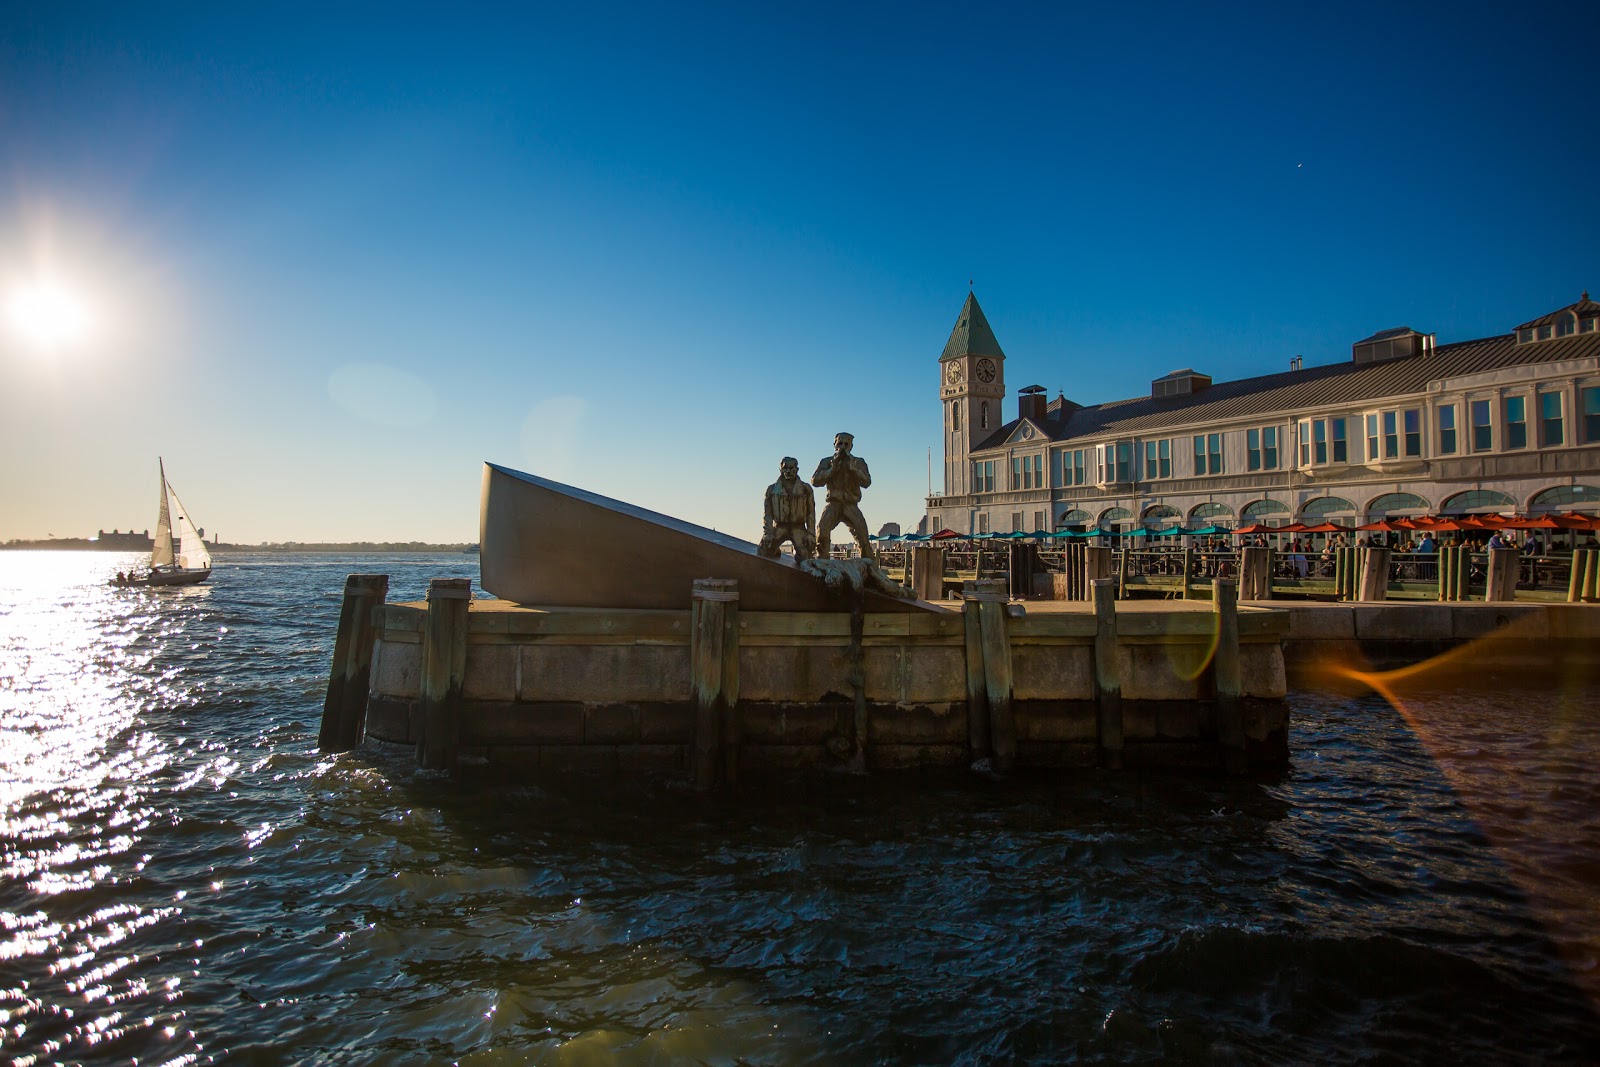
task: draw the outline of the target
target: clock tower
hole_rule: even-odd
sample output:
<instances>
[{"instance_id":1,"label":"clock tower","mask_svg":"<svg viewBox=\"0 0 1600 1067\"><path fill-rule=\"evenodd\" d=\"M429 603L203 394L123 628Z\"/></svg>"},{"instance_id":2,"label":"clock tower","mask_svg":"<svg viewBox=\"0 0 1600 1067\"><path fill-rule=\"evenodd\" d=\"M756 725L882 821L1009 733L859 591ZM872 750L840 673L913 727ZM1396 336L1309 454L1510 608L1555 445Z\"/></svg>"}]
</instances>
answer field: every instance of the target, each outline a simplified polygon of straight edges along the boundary
<instances>
[{"instance_id":1,"label":"clock tower","mask_svg":"<svg viewBox=\"0 0 1600 1067\"><path fill-rule=\"evenodd\" d=\"M964 495L972 492L969 456L974 446L983 443L1001 424L1001 403L1005 396L1004 375L1005 357L974 295L969 292L939 361L944 450L944 490L946 495Z\"/></svg>"}]
</instances>

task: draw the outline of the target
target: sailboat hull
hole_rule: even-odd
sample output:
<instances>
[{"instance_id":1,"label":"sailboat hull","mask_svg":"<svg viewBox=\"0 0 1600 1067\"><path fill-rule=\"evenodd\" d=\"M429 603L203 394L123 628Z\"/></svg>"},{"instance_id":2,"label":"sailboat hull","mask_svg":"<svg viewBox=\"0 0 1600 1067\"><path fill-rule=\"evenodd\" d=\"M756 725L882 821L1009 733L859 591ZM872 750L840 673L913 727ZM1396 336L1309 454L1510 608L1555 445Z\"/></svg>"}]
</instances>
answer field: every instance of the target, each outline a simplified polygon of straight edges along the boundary
<instances>
[{"instance_id":1,"label":"sailboat hull","mask_svg":"<svg viewBox=\"0 0 1600 1067\"><path fill-rule=\"evenodd\" d=\"M144 583L153 586L179 586L194 585L202 583L210 577L211 570L208 568L196 570L157 571L151 573Z\"/></svg>"}]
</instances>

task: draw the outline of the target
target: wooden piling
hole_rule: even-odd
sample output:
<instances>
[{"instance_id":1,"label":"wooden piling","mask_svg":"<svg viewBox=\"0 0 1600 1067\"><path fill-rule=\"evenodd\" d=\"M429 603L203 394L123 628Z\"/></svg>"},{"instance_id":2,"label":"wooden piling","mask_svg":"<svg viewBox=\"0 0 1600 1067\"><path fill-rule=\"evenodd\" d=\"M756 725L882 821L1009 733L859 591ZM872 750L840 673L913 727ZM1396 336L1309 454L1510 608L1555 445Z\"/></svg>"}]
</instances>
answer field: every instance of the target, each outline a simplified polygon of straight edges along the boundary
<instances>
[{"instance_id":1,"label":"wooden piling","mask_svg":"<svg viewBox=\"0 0 1600 1067\"><path fill-rule=\"evenodd\" d=\"M1346 592L1346 582L1349 566L1346 548L1336 548L1334 554L1334 585L1335 599L1341 601L1348 599Z\"/></svg>"},{"instance_id":2,"label":"wooden piling","mask_svg":"<svg viewBox=\"0 0 1600 1067\"><path fill-rule=\"evenodd\" d=\"M1587 552L1580 548L1573 551L1570 558L1569 586L1566 599L1567 603L1578 603L1582 601L1584 590Z\"/></svg>"},{"instance_id":3,"label":"wooden piling","mask_svg":"<svg viewBox=\"0 0 1600 1067\"><path fill-rule=\"evenodd\" d=\"M1273 599L1272 582L1277 570L1278 558L1277 550L1269 546L1266 550L1267 556L1265 587L1263 599Z\"/></svg>"},{"instance_id":4,"label":"wooden piling","mask_svg":"<svg viewBox=\"0 0 1600 1067\"><path fill-rule=\"evenodd\" d=\"M1586 558L1585 577L1582 598L1584 602L1589 603L1600 601L1600 549L1588 548L1584 554Z\"/></svg>"},{"instance_id":5,"label":"wooden piling","mask_svg":"<svg viewBox=\"0 0 1600 1067\"><path fill-rule=\"evenodd\" d=\"M1470 544L1463 544L1456 547L1456 561L1454 569L1454 600L1464 602L1470 600L1472 557L1472 548Z\"/></svg>"},{"instance_id":6,"label":"wooden piling","mask_svg":"<svg viewBox=\"0 0 1600 1067\"><path fill-rule=\"evenodd\" d=\"M1093 658L1100 758L1102 766L1109 769L1121 769L1123 762L1124 734L1118 654L1117 619L1115 601L1116 586L1111 579L1096 579L1092 583L1096 623Z\"/></svg>"},{"instance_id":7,"label":"wooden piling","mask_svg":"<svg viewBox=\"0 0 1600 1067\"><path fill-rule=\"evenodd\" d=\"M694 707L694 730L690 756L692 780L697 789L710 789L719 783L732 784L737 781L739 738L737 710L739 680L738 671L738 582L731 579L695 579L692 588L691 615L691 697Z\"/></svg>"},{"instance_id":8,"label":"wooden piling","mask_svg":"<svg viewBox=\"0 0 1600 1067\"><path fill-rule=\"evenodd\" d=\"M1364 550L1361 570L1359 599L1363 601L1386 601L1391 553L1390 549L1382 547L1371 547Z\"/></svg>"},{"instance_id":9,"label":"wooden piling","mask_svg":"<svg viewBox=\"0 0 1600 1067\"><path fill-rule=\"evenodd\" d=\"M1226 770L1234 774L1243 773L1246 768L1245 738L1242 695L1242 674L1237 607L1237 591L1232 580L1218 578L1213 581L1213 605L1218 631L1217 645L1213 663L1216 693L1217 731Z\"/></svg>"},{"instance_id":10,"label":"wooden piling","mask_svg":"<svg viewBox=\"0 0 1600 1067\"><path fill-rule=\"evenodd\" d=\"M963 586L963 612L964 620L969 749L973 761L990 757L992 753L988 706L984 673L980 615L979 616L978 581L966 581Z\"/></svg>"},{"instance_id":11,"label":"wooden piling","mask_svg":"<svg viewBox=\"0 0 1600 1067\"><path fill-rule=\"evenodd\" d=\"M424 630L424 660L421 684L420 728L416 759L419 767L432 770L455 770L460 724L461 694L464 680L471 587L471 579L432 579L427 590L427 612Z\"/></svg>"},{"instance_id":12,"label":"wooden piling","mask_svg":"<svg viewBox=\"0 0 1600 1067\"><path fill-rule=\"evenodd\" d=\"M1119 599L1126 599L1128 595L1128 582L1130 562L1128 549L1124 546L1119 554L1119 562L1117 594Z\"/></svg>"},{"instance_id":13,"label":"wooden piling","mask_svg":"<svg viewBox=\"0 0 1600 1067\"><path fill-rule=\"evenodd\" d=\"M908 550L908 565L910 572L908 583L917 597L924 600L935 601L943 600L944 552L942 547L935 545L920 545Z\"/></svg>"},{"instance_id":14,"label":"wooden piling","mask_svg":"<svg viewBox=\"0 0 1600 1067\"><path fill-rule=\"evenodd\" d=\"M1244 546L1240 553L1240 598L1247 600L1266 600L1270 594L1270 550L1264 547L1252 546Z\"/></svg>"},{"instance_id":15,"label":"wooden piling","mask_svg":"<svg viewBox=\"0 0 1600 1067\"><path fill-rule=\"evenodd\" d=\"M1511 601L1515 599L1515 590L1520 563L1520 553L1518 549L1510 547L1489 549L1485 600L1493 602Z\"/></svg>"},{"instance_id":16,"label":"wooden piling","mask_svg":"<svg viewBox=\"0 0 1600 1067\"><path fill-rule=\"evenodd\" d=\"M1437 571L1438 591L1437 600L1442 601L1450 601L1454 599L1453 578L1453 570L1454 558L1453 546L1440 545L1437 554Z\"/></svg>"},{"instance_id":17,"label":"wooden piling","mask_svg":"<svg viewBox=\"0 0 1600 1067\"><path fill-rule=\"evenodd\" d=\"M988 720L994 767L998 771L1009 771L1015 763L1016 751L1015 725L1012 702L1013 677L1006 610L1008 605L1003 583L997 581L976 590L982 650L984 686L988 709Z\"/></svg>"},{"instance_id":18,"label":"wooden piling","mask_svg":"<svg viewBox=\"0 0 1600 1067\"><path fill-rule=\"evenodd\" d=\"M1182 554L1181 599L1190 599L1190 577L1194 555L1193 549L1185 547Z\"/></svg>"},{"instance_id":19,"label":"wooden piling","mask_svg":"<svg viewBox=\"0 0 1600 1067\"><path fill-rule=\"evenodd\" d=\"M388 575L351 574L347 578L338 626L318 742L321 752L349 751L360 745L364 732L375 631L372 613L384 603L387 593Z\"/></svg>"}]
</instances>

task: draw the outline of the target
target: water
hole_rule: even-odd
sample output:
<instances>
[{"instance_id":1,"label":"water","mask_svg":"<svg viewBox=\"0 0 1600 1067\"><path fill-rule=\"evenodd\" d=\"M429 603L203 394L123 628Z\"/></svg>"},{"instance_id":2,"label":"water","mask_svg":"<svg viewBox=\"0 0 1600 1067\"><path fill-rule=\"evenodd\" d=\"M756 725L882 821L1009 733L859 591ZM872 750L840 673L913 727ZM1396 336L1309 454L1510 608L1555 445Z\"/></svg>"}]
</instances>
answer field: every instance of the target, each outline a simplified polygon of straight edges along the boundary
<instances>
[{"instance_id":1,"label":"water","mask_svg":"<svg viewBox=\"0 0 1600 1067\"><path fill-rule=\"evenodd\" d=\"M429 577L475 576L475 557L222 557L211 585L183 590L114 590L101 583L130 556L0 552L0 1063L1042 1063L1533 1063L1594 1062L1600 1049L1600 687L1578 678L1532 688L1463 677L1456 692L1406 692L1396 706L1373 695L1295 695L1289 771L1249 781L1175 775L831 777L708 800L670 783L498 787L417 774L404 754L318 755L314 743L345 573L389 572L392 598L420 598Z\"/></svg>"}]
</instances>

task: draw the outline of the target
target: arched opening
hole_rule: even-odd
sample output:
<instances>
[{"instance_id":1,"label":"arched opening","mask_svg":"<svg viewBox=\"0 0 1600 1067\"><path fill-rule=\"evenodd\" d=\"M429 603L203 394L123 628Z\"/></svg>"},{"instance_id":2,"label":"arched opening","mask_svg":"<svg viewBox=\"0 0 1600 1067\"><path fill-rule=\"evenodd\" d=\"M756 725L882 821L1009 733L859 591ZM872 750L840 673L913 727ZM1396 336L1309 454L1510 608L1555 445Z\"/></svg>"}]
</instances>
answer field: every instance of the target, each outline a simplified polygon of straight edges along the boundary
<instances>
[{"instance_id":1,"label":"arched opening","mask_svg":"<svg viewBox=\"0 0 1600 1067\"><path fill-rule=\"evenodd\" d=\"M1152 529L1161 529L1178 524L1183 516L1176 508L1163 504L1156 504L1148 507L1144 510L1142 517L1142 524L1146 527Z\"/></svg>"},{"instance_id":2,"label":"arched opening","mask_svg":"<svg viewBox=\"0 0 1600 1067\"><path fill-rule=\"evenodd\" d=\"M1132 526L1133 515L1127 508L1114 507L1101 512L1097 525L1103 530L1118 530Z\"/></svg>"},{"instance_id":3,"label":"arched opening","mask_svg":"<svg viewBox=\"0 0 1600 1067\"><path fill-rule=\"evenodd\" d=\"M1483 513L1515 509L1515 501L1508 495L1502 492L1493 490L1476 489L1458 493L1448 498L1440 506L1440 513L1461 514L1478 512Z\"/></svg>"},{"instance_id":4,"label":"arched opening","mask_svg":"<svg viewBox=\"0 0 1600 1067\"><path fill-rule=\"evenodd\" d=\"M1072 529L1081 530L1094 522L1094 515L1082 509L1071 509L1062 512L1056 520L1056 529Z\"/></svg>"},{"instance_id":5,"label":"arched opening","mask_svg":"<svg viewBox=\"0 0 1600 1067\"><path fill-rule=\"evenodd\" d=\"M1552 511L1569 509L1576 510L1593 511L1600 508L1600 487L1580 484L1550 488L1537 494L1530 500L1529 511Z\"/></svg>"},{"instance_id":6,"label":"arched opening","mask_svg":"<svg viewBox=\"0 0 1600 1067\"><path fill-rule=\"evenodd\" d=\"M986 429L989 427L989 403L985 401L980 404L980 429Z\"/></svg>"},{"instance_id":7,"label":"arched opening","mask_svg":"<svg viewBox=\"0 0 1600 1067\"><path fill-rule=\"evenodd\" d=\"M1396 492L1382 495L1370 501L1367 507L1368 517L1377 518L1391 515L1404 516L1428 514L1430 506L1426 500L1414 494Z\"/></svg>"},{"instance_id":8,"label":"arched opening","mask_svg":"<svg viewBox=\"0 0 1600 1067\"><path fill-rule=\"evenodd\" d=\"M1213 502L1199 504L1189 512L1189 522L1191 526L1221 525L1231 525L1234 521L1234 514L1233 509L1225 505Z\"/></svg>"},{"instance_id":9,"label":"arched opening","mask_svg":"<svg viewBox=\"0 0 1600 1067\"><path fill-rule=\"evenodd\" d=\"M1355 519L1358 510L1355 503L1345 498L1333 496L1327 496L1308 501L1301 510L1301 521L1308 525L1316 525L1324 521L1337 522L1341 519Z\"/></svg>"},{"instance_id":10,"label":"arched opening","mask_svg":"<svg viewBox=\"0 0 1600 1067\"><path fill-rule=\"evenodd\" d=\"M1241 519L1246 525L1257 524L1272 526L1287 525L1290 521L1291 509L1287 503L1273 499L1262 499L1250 503L1241 510Z\"/></svg>"}]
</instances>

